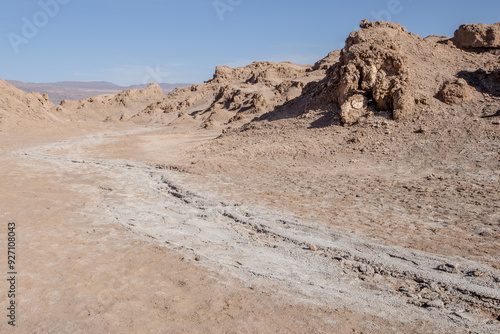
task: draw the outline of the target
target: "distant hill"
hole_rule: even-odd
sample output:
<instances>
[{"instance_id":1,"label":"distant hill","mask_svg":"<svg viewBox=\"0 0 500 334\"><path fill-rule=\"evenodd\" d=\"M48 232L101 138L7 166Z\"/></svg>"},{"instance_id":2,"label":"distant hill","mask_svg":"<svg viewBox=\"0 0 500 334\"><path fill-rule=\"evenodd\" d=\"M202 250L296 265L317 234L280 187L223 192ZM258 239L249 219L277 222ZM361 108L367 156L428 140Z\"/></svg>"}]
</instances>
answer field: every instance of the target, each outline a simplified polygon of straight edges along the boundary
<instances>
[{"instance_id":1,"label":"distant hill","mask_svg":"<svg viewBox=\"0 0 500 334\"><path fill-rule=\"evenodd\" d=\"M81 100L96 95L118 93L128 89L140 89L145 88L149 84L126 86L121 86L108 82L101 81L95 82L71 82L43 83L28 83L12 80L5 80L10 84L28 93L33 92L45 93L49 95L50 101L55 104L59 104L61 100ZM186 83L177 83L173 84L167 83L161 83L160 86L165 94L178 87L190 85Z\"/></svg>"}]
</instances>

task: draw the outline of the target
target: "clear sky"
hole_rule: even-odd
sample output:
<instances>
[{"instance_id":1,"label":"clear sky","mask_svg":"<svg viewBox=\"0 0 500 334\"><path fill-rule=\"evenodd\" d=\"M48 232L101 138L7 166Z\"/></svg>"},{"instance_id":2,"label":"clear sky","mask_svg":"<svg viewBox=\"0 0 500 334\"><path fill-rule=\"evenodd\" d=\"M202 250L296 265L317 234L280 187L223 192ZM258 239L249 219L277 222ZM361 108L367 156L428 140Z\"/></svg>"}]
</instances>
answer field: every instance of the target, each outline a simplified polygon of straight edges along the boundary
<instances>
[{"instance_id":1,"label":"clear sky","mask_svg":"<svg viewBox=\"0 0 500 334\"><path fill-rule=\"evenodd\" d=\"M350 31L357 30L362 19L395 21L403 25L410 31L424 37L431 34L452 36L455 29L462 23L492 23L500 21L500 0L481 1L374 0L308 0L76 0L0 0L0 78L5 79L36 82L77 81L108 81L123 85L151 82L169 82L200 83L212 77L216 65L242 66L257 60L288 61L304 64L313 63L327 55L331 51L342 48Z\"/></svg>"}]
</instances>

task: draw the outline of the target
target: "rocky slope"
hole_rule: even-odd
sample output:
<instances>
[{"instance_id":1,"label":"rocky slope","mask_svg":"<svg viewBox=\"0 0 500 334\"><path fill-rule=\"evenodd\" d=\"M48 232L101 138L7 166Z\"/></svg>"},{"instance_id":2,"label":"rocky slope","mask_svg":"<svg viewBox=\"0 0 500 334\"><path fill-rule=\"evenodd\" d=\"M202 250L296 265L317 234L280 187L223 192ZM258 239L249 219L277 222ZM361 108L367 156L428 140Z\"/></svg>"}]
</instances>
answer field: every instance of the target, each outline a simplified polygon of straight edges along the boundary
<instances>
[{"instance_id":1,"label":"rocky slope","mask_svg":"<svg viewBox=\"0 0 500 334\"><path fill-rule=\"evenodd\" d=\"M247 66L234 69L226 66L217 66L214 77L205 83L184 88L177 88L162 99L152 104L131 119L134 122L147 123L153 121L162 123L166 120L171 121L170 115L174 114L183 119L190 118L204 128L225 128L241 125L279 105L298 97L307 83L319 80L325 75L326 64L332 63L331 56L323 61L322 66L318 66L314 69L309 66L290 63L255 62Z\"/></svg>"},{"instance_id":2,"label":"rocky slope","mask_svg":"<svg viewBox=\"0 0 500 334\"><path fill-rule=\"evenodd\" d=\"M71 119L76 120L100 120L108 122L113 121L123 121L140 111L153 100L157 100L163 98L163 92L161 87L157 84L152 84L142 89L126 90L116 94L108 94L98 95L85 99L77 101L62 100L56 108L57 112L65 115Z\"/></svg>"},{"instance_id":3,"label":"rocky slope","mask_svg":"<svg viewBox=\"0 0 500 334\"><path fill-rule=\"evenodd\" d=\"M0 80L0 131L7 131L13 127L18 128L23 127L23 123L47 121L54 121L58 119L53 112L55 106L50 102L47 94L33 93L26 93L9 84L5 80Z\"/></svg>"},{"instance_id":4,"label":"rocky slope","mask_svg":"<svg viewBox=\"0 0 500 334\"><path fill-rule=\"evenodd\" d=\"M488 47L479 52L468 52L455 46L452 39L433 36L426 38L410 33L403 27L395 23L362 21L360 30L351 33L341 54L339 62L329 68L325 77L320 82L310 84L299 98L283 106L265 117L279 117L283 113L302 113L316 108L330 113L332 118L345 125L352 125L363 119L380 116L397 120L417 118L426 114L449 110L465 102L476 103L486 96L498 95L499 57Z\"/></svg>"}]
</instances>

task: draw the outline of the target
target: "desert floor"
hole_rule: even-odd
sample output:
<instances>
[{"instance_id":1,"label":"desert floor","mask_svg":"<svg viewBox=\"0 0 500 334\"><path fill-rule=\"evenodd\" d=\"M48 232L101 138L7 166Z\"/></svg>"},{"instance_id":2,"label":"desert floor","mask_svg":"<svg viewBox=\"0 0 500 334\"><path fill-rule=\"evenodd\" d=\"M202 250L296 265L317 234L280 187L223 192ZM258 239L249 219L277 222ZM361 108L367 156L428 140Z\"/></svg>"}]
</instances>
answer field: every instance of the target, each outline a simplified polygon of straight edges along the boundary
<instances>
[{"instance_id":1,"label":"desert floor","mask_svg":"<svg viewBox=\"0 0 500 334\"><path fill-rule=\"evenodd\" d=\"M445 164L425 154L425 143L403 156L396 143L377 150L358 150L364 138L352 140L352 131L340 127L334 137L346 143L338 152L323 152L317 147L340 147L313 142L329 129L303 130L304 134L293 132L286 136L270 136L275 129L255 129L245 136L218 138L216 132L96 122L54 131L40 129L20 135L3 135L0 150L0 215L3 228L0 240L4 255L7 247L7 223L16 222L17 311L16 328L8 327L5 315L0 323L1 332L32 333L438 333L498 333L500 293L498 171L494 168L481 168L480 164L497 164L498 156L488 155L468 166L458 166L451 157ZM6 298L2 298L0 306L6 312ZM393 154L396 160L384 159L384 154ZM305 131L317 131L315 136L306 136ZM7 294L6 280L0 287Z\"/></svg>"}]
</instances>

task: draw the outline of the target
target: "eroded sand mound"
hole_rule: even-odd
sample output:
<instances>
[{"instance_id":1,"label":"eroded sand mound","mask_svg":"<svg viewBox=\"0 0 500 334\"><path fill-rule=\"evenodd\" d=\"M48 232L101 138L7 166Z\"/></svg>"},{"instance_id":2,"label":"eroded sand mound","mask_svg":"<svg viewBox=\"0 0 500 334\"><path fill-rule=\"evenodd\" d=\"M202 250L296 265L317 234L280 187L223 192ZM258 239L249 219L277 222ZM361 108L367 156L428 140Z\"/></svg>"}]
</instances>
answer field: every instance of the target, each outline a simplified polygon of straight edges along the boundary
<instances>
[{"instance_id":1,"label":"eroded sand mound","mask_svg":"<svg viewBox=\"0 0 500 334\"><path fill-rule=\"evenodd\" d=\"M0 80L0 125L12 124L23 121L34 120L54 120L56 119L51 112L54 107L46 94L42 95L39 93L26 93L9 84L3 80Z\"/></svg>"},{"instance_id":2,"label":"eroded sand mound","mask_svg":"<svg viewBox=\"0 0 500 334\"><path fill-rule=\"evenodd\" d=\"M255 62L245 67L233 68L225 66L217 67L213 78L205 83L188 87L176 89L161 100L151 104L142 112L130 120L140 123L147 123L152 121L161 123L170 122L177 117L183 120L189 119L199 126L206 128L225 128L229 126L241 125L285 102L300 96L303 88L308 82L321 79L325 75L324 68L312 68L306 65L298 65L291 63Z\"/></svg>"},{"instance_id":3,"label":"eroded sand mound","mask_svg":"<svg viewBox=\"0 0 500 334\"><path fill-rule=\"evenodd\" d=\"M131 89L115 94L107 94L94 96L89 98L77 101L73 101L63 100L57 108L57 112L61 113L72 119L87 120L118 121L123 121L129 118L146 107L151 101L160 99L164 96L161 87L154 83L143 89Z\"/></svg>"}]
</instances>

